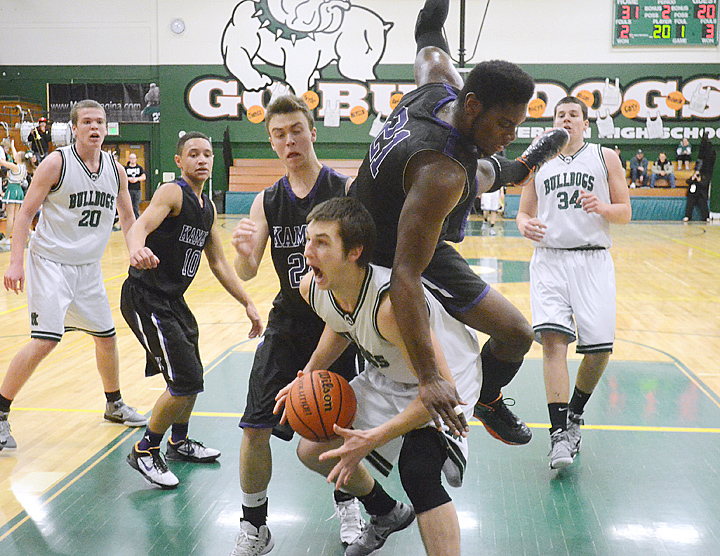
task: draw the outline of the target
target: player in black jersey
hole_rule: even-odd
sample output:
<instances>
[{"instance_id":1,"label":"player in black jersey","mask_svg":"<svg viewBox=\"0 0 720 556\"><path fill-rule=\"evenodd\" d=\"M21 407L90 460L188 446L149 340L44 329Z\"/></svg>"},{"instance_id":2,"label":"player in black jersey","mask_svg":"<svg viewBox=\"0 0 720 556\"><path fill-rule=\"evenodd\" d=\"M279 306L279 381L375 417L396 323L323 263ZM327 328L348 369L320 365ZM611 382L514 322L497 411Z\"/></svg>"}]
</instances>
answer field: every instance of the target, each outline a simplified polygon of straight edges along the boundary
<instances>
[{"instance_id":1,"label":"player in black jersey","mask_svg":"<svg viewBox=\"0 0 720 556\"><path fill-rule=\"evenodd\" d=\"M482 62L469 73L465 84L453 65L441 30L448 11L449 0L427 0L417 19L415 33L418 51L413 70L418 88L404 96L371 146L351 190L371 212L378 229L378 242L372 262L393 268L391 297L398 323L420 381L420 396L438 424L440 418L458 432L468 427L455 407L461 402L454 388L439 375L430 340L429 322L422 289L423 282L437 295L451 315L491 337L482 349L483 387L474 412L492 435L510 444L526 444L532 433L504 404L501 390L516 374L533 340L532 328L522 314L501 295L482 281L447 241L462 241L466 219L476 194L526 180L532 170L559 152L567 139L564 130L548 131L515 162L495 155L515 139L515 128L525 120L527 105L534 92L534 80L518 66L504 61Z\"/></svg>"},{"instance_id":2,"label":"player in black jersey","mask_svg":"<svg viewBox=\"0 0 720 556\"><path fill-rule=\"evenodd\" d=\"M273 548L274 540L266 524L268 503L266 495L272 472L270 440L272 432L288 441L293 435L283 436L278 426L280 415L273 414L276 393L296 377L297 372L305 367L322 334L324 324L299 294L300 279L308 272L304 255L306 219L311 210L318 204L330 198L344 195L348 179L318 161L313 145L316 135L312 113L301 99L292 95L277 97L267 108L266 124L271 146L285 166L288 174L256 196L251 208L249 218L242 219L235 229L232 242L237 252L235 268L241 279L246 280L255 277L269 240L273 264L280 282L280 290L273 303L262 342L258 346L250 376L247 402L240 425L243 431L240 453L240 478L243 500L243 515L233 554L252 555L267 553ZM341 540L349 545L358 537L362 523L357 500L337 491L335 501L338 515L341 520ZM329 368L350 380L355 374L355 350L349 349Z\"/></svg>"},{"instance_id":3,"label":"player in black jersey","mask_svg":"<svg viewBox=\"0 0 720 556\"><path fill-rule=\"evenodd\" d=\"M188 425L197 394L203 391L203 367L199 353L197 323L183 296L196 274L203 251L213 273L224 288L243 305L252 324L249 337L256 337L263 331L260 316L225 257L220 236L215 224L215 207L203 191L205 182L211 174L213 162L212 145L206 136L198 132L188 132L178 140L176 163L181 171L181 179L159 186L150 204L127 234L131 266L121 294L121 310L124 318L146 350L146 376L162 373L167 383L167 389L157 400L143 437L133 448L126 461L150 483L164 489L176 488L179 480L167 467L159 448L165 432L171 427L166 453L167 459L204 463L214 462L221 453L187 437Z\"/></svg>"}]
</instances>

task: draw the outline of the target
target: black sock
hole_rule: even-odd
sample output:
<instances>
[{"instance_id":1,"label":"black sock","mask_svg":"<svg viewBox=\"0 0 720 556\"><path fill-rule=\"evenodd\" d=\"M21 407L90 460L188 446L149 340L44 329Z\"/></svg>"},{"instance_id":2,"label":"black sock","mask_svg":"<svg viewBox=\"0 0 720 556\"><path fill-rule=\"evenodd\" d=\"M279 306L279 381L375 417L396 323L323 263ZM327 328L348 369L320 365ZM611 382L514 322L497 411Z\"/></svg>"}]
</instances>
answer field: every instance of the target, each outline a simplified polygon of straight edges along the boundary
<instances>
[{"instance_id":1,"label":"black sock","mask_svg":"<svg viewBox=\"0 0 720 556\"><path fill-rule=\"evenodd\" d=\"M163 437L165 433L156 433L150 430L147 426L145 433L143 437L138 444L138 450L146 451L150 449L157 448L159 447Z\"/></svg>"},{"instance_id":2,"label":"black sock","mask_svg":"<svg viewBox=\"0 0 720 556\"><path fill-rule=\"evenodd\" d=\"M105 392L106 401L110 403L115 402L121 400L121 395L120 390L116 390L118 391L109 392Z\"/></svg>"},{"instance_id":3,"label":"black sock","mask_svg":"<svg viewBox=\"0 0 720 556\"><path fill-rule=\"evenodd\" d=\"M381 516L386 515L394 509L396 505L396 501L387 494L379 483L376 480L373 488L369 494L358 498L365 508L368 513L373 516Z\"/></svg>"},{"instance_id":4,"label":"black sock","mask_svg":"<svg viewBox=\"0 0 720 556\"><path fill-rule=\"evenodd\" d=\"M497 359L491 351L488 340L484 345L481 351L481 358L483 374L482 386L479 401L484 404L489 404L496 400L500 395L502 387L506 386L514 378L523 362L508 362Z\"/></svg>"},{"instance_id":5,"label":"black sock","mask_svg":"<svg viewBox=\"0 0 720 556\"><path fill-rule=\"evenodd\" d=\"M250 522L255 527L258 529L262 526L266 524L267 518L268 500L265 500L265 502L259 506L253 507L242 506L243 514L243 519Z\"/></svg>"},{"instance_id":6,"label":"black sock","mask_svg":"<svg viewBox=\"0 0 720 556\"><path fill-rule=\"evenodd\" d=\"M0 411L5 412L9 412L13 400L10 400L0 395Z\"/></svg>"},{"instance_id":7,"label":"black sock","mask_svg":"<svg viewBox=\"0 0 720 556\"><path fill-rule=\"evenodd\" d=\"M578 415L582 414L584 412L584 408L589 399L590 399L591 393L585 393L581 391L576 387L575 387L569 406L570 411Z\"/></svg>"},{"instance_id":8,"label":"black sock","mask_svg":"<svg viewBox=\"0 0 720 556\"><path fill-rule=\"evenodd\" d=\"M173 444L177 444L186 440L188 435L189 423L173 423L171 430L171 439Z\"/></svg>"},{"instance_id":9,"label":"black sock","mask_svg":"<svg viewBox=\"0 0 720 556\"><path fill-rule=\"evenodd\" d=\"M334 490L334 500L336 503L345 502L349 501L356 497L348 493L346 493L340 490Z\"/></svg>"},{"instance_id":10,"label":"black sock","mask_svg":"<svg viewBox=\"0 0 720 556\"><path fill-rule=\"evenodd\" d=\"M549 403L548 408L551 423L550 432L551 434L557 430L567 430L567 421L568 403Z\"/></svg>"},{"instance_id":11,"label":"black sock","mask_svg":"<svg viewBox=\"0 0 720 556\"><path fill-rule=\"evenodd\" d=\"M449 54L449 47L443 35L442 29L448 14L449 4L449 0L427 0L418 15L415 28L415 38L418 52L423 48L430 46L437 47Z\"/></svg>"}]
</instances>

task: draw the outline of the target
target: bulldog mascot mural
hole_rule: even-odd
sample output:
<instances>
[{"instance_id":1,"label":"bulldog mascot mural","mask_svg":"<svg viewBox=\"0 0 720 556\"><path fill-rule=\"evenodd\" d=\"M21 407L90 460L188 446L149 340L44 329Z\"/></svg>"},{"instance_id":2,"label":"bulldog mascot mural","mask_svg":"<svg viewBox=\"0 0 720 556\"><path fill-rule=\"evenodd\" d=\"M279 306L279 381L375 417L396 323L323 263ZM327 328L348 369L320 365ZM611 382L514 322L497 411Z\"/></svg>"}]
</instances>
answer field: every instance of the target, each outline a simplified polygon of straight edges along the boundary
<instances>
[{"instance_id":1,"label":"bulldog mascot mural","mask_svg":"<svg viewBox=\"0 0 720 556\"><path fill-rule=\"evenodd\" d=\"M273 78L257 70L255 64L267 64L284 69L285 82L298 96L310 90L324 67L336 61L340 75L350 80L367 81L375 78L374 68L379 62L385 49L387 33L393 24L382 20L376 13L345 0L242 0L236 6L223 34L221 48L226 68L241 84L245 91L259 91L271 87Z\"/></svg>"}]
</instances>

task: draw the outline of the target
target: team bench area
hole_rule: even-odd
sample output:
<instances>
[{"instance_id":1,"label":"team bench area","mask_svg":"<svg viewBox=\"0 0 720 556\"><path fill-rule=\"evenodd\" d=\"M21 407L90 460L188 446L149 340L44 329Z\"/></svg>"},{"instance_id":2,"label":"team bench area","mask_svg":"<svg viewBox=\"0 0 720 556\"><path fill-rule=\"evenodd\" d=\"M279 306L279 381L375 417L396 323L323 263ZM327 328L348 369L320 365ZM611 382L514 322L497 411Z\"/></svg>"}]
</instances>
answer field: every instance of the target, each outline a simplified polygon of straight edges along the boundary
<instances>
[{"instance_id":1,"label":"team bench area","mask_svg":"<svg viewBox=\"0 0 720 556\"><path fill-rule=\"evenodd\" d=\"M225 213L230 214L248 214L253 200L257 193L272 185L285 174L285 167L279 159L234 159L234 165L230 168L229 185L229 190L226 194L225 203ZM319 161L342 174L355 178L362 160L344 159L325 159Z\"/></svg>"},{"instance_id":2,"label":"team bench area","mask_svg":"<svg viewBox=\"0 0 720 556\"><path fill-rule=\"evenodd\" d=\"M632 211L632 220L673 221L680 221L684 216L686 201L687 185L683 182L678 182L676 188L664 187L629 189ZM515 218L518 211L521 187L510 187L506 189L504 218Z\"/></svg>"},{"instance_id":3,"label":"team bench area","mask_svg":"<svg viewBox=\"0 0 720 556\"><path fill-rule=\"evenodd\" d=\"M230 214L248 214L252 203L257 193L272 185L285 174L285 167L279 159L234 159L234 165L230 169L230 184L225 200L225 213ZM682 171L677 171L677 188L663 187L630 189L633 213L633 220L681 220L684 214L687 186ZM349 159L326 159L321 162L341 173L355 178L362 160ZM508 218L516 218L521 189L517 187L509 187L506 191L506 198L504 216Z\"/></svg>"}]
</instances>

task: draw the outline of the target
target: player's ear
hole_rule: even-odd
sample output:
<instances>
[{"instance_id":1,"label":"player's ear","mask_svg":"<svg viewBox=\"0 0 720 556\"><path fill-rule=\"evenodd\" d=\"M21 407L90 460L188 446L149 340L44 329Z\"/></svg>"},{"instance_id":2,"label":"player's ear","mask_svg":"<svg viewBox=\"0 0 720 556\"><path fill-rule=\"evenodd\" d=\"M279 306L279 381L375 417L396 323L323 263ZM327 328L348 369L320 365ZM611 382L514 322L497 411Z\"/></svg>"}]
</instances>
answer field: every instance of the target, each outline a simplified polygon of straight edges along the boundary
<instances>
[{"instance_id":1,"label":"player's ear","mask_svg":"<svg viewBox=\"0 0 720 556\"><path fill-rule=\"evenodd\" d=\"M357 261L360 257L362 254L363 250L363 246L358 246L351 248L348 252L347 259L352 262L357 262Z\"/></svg>"},{"instance_id":2,"label":"player's ear","mask_svg":"<svg viewBox=\"0 0 720 556\"><path fill-rule=\"evenodd\" d=\"M176 154L175 157L175 162L178 168L179 168L182 170L181 162L181 158L180 156Z\"/></svg>"},{"instance_id":3,"label":"player's ear","mask_svg":"<svg viewBox=\"0 0 720 556\"><path fill-rule=\"evenodd\" d=\"M463 106L465 113L472 117L482 113L483 109L482 103L473 92L467 93L463 102Z\"/></svg>"}]
</instances>

